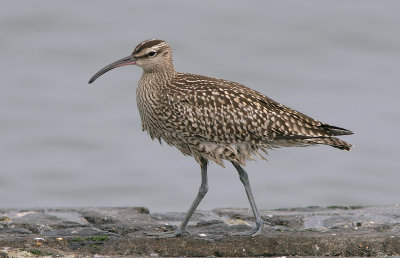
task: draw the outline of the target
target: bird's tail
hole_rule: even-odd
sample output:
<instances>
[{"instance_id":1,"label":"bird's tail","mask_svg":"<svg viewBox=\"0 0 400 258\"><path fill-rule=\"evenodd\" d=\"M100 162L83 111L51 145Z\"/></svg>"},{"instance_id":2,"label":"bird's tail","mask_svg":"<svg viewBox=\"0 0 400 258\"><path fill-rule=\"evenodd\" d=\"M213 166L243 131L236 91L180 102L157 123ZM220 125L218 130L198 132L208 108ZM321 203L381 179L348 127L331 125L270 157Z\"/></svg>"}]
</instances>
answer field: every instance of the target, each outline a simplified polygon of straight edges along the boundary
<instances>
[{"instance_id":1,"label":"bird's tail","mask_svg":"<svg viewBox=\"0 0 400 258\"><path fill-rule=\"evenodd\" d=\"M338 138L334 137L328 137L324 138L317 138L307 139L307 142L311 144L322 144L327 145L343 150L350 151L354 146Z\"/></svg>"},{"instance_id":2,"label":"bird's tail","mask_svg":"<svg viewBox=\"0 0 400 258\"><path fill-rule=\"evenodd\" d=\"M322 124L321 127L326 130L330 132L335 136L344 135L349 135L353 134L353 132L349 130L339 127L333 126L326 124Z\"/></svg>"}]
</instances>

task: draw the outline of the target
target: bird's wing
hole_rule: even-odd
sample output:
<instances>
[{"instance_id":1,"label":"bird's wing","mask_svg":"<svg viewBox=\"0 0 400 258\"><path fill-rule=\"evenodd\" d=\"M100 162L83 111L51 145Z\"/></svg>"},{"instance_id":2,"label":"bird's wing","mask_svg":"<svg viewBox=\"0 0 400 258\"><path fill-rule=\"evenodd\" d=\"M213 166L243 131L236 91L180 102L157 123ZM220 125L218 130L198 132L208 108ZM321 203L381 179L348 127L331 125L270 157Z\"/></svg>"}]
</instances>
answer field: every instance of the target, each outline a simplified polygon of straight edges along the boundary
<instances>
[{"instance_id":1,"label":"bird's wing","mask_svg":"<svg viewBox=\"0 0 400 258\"><path fill-rule=\"evenodd\" d=\"M176 124L182 125L174 129L181 133L203 138L204 140L229 143L236 142L252 142L256 144L277 139L302 139L320 137L329 137L340 134L346 134L347 130L322 123L307 116L297 111L280 104L256 91L237 83L203 76L184 74L184 76L178 77L173 80L167 94L168 104L171 108Z\"/></svg>"}]
</instances>

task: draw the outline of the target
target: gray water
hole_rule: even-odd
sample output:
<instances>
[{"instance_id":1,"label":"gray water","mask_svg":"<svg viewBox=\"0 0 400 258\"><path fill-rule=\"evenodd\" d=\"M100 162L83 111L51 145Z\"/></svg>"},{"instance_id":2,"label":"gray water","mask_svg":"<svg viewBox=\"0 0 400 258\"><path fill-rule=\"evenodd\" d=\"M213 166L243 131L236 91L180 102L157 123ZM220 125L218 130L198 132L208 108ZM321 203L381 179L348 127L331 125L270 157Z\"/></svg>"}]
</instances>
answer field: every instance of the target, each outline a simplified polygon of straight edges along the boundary
<instances>
[{"instance_id":1,"label":"gray water","mask_svg":"<svg viewBox=\"0 0 400 258\"><path fill-rule=\"evenodd\" d=\"M246 84L280 102L325 122L352 130L356 133L342 138L356 146L353 151L347 152L324 146L305 148L282 148L270 152L269 161L250 162L247 167L257 203L261 209L318 205L366 205L399 203L400 191L399 139L400 119L399 89L400 75L400 1L62 1L44 1L3 1L0 11L0 206L145 206L157 211L183 211L188 208L200 185L200 169L192 158L183 156L175 149L152 140L141 130L135 97L136 84L141 74L140 68L129 66L110 71L90 86L86 82L99 69L117 59L129 55L136 44L148 38L160 38L169 42L174 51L176 70L223 78ZM224 169L214 164L209 167L210 190L199 209L210 209L218 207L249 207L246 196L234 168L228 163Z\"/></svg>"}]
</instances>

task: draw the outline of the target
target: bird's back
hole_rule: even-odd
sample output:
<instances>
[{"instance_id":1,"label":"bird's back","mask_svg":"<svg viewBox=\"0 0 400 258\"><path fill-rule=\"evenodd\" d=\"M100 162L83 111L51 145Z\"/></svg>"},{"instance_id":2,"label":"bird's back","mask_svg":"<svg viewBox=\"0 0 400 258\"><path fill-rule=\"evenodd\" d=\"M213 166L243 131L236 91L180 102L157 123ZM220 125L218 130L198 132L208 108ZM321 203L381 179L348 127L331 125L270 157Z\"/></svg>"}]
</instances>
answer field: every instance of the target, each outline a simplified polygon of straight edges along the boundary
<instances>
[{"instance_id":1,"label":"bird's back","mask_svg":"<svg viewBox=\"0 0 400 258\"><path fill-rule=\"evenodd\" d=\"M258 92L238 83L204 76L182 73L178 73L170 79L162 89L160 93L158 112L162 118L160 122L159 133L157 137L162 138L169 144L175 146L185 154L194 156L198 161L200 157L212 160L221 165L223 159L237 162L242 164L258 155L262 157L260 150L264 152L270 148L284 146L303 146L317 144L324 144L350 151L351 145L333 136L340 135L353 134L348 130L323 123L309 117L297 111L280 104Z\"/></svg>"}]
</instances>

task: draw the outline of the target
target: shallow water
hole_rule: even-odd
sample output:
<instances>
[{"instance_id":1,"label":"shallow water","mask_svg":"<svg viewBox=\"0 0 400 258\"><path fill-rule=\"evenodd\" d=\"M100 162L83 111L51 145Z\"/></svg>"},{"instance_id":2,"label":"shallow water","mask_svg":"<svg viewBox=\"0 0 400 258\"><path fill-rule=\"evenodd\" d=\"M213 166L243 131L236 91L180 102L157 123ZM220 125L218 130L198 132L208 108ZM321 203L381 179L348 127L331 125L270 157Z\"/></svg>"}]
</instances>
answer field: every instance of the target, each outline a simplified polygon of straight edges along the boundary
<instances>
[{"instance_id":1,"label":"shallow water","mask_svg":"<svg viewBox=\"0 0 400 258\"><path fill-rule=\"evenodd\" d=\"M315 205L361 205L398 203L400 194L399 143L400 116L399 91L400 30L399 1L386 1L384 5L378 1L253 1L251 5L241 1L206 1L198 2L176 1L117 1L71 1L65 2L43 1L5 1L0 10L0 68L1 72L0 99L0 206L144 206L160 211L187 210L200 184L200 169L192 158L183 156L175 149L152 141L141 129L135 98L136 85L141 73L138 67L124 67L108 73L90 86L86 82L96 71L114 60L129 55L136 44L148 38L166 39L174 49L175 66L178 71L197 73L241 82L285 104L322 121L355 131L355 135L342 138L357 146L352 152L340 151L326 146L307 148L283 148L269 152L269 161L250 162L247 167L257 203L261 209ZM199 209L210 209L218 207L249 207L248 202L236 172L229 163L224 169L212 164L209 170L210 190Z\"/></svg>"}]
</instances>

